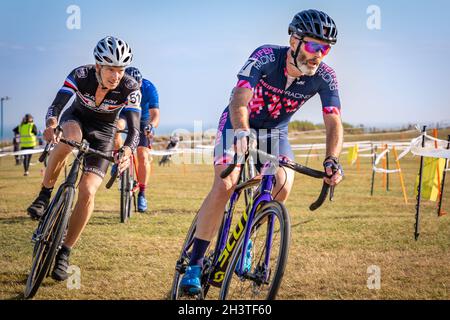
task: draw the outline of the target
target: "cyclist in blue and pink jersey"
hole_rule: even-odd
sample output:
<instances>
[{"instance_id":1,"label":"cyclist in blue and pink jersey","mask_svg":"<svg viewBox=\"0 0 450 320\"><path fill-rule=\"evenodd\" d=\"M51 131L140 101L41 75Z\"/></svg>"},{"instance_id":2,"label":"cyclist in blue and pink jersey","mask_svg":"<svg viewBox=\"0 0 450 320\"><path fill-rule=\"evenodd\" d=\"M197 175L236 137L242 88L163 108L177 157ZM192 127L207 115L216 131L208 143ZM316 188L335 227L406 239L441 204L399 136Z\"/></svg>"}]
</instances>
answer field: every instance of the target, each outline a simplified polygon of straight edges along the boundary
<instances>
[{"instance_id":1,"label":"cyclist in blue and pink jersey","mask_svg":"<svg viewBox=\"0 0 450 320\"><path fill-rule=\"evenodd\" d=\"M159 104L159 98L157 90L153 83L146 79L144 79L140 71L134 67L127 67L124 72L134 78L139 84L142 97L141 104L140 138L137 150L137 160L138 164L137 169L137 179L139 186L139 190L137 202L138 211L143 212L147 211L147 201L145 195L145 191L148 183L150 168L149 154L148 152L151 147L156 128L158 127L160 119ZM120 115L120 118L117 125L118 129L121 130L125 129L126 123L124 116L128 108L124 108ZM120 134L116 134L115 141L115 148L118 149L122 144L121 138ZM117 165L113 165L111 171L112 175L117 168Z\"/></svg>"},{"instance_id":2,"label":"cyclist in blue and pink jersey","mask_svg":"<svg viewBox=\"0 0 450 320\"><path fill-rule=\"evenodd\" d=\"M204 255L211 241L219 228L224 208L236 185L240 170L236 170L224 180L219 175L234 158L227 150L234 149L238 155L245 154L250 144L272 154L293 159L294 155L288 141L288 124L293 114L303 106L314 95L319 94L322 104L323 117L326 130L326 157L324 161L324 169L329 177L324 179L329 185L336 185L341 181L343 173L338 158L342 148L343 132L340 114L341 106L338 91L338 84L334 70L322 61L337 40L337 29L333 20L326 14L317 10L305 10L295 15L289 26L290 46L263 45L253 52L238 74L238 81L233 91L229 105L220 117L214 155L215 176L212 188L199 210L193 247L188 268L181 281L180 289L189 294L198 294L201 290L200 274ZM294 173L291 169L279 170L275 174L277 183L273 191L276 200L283 202L287 200L294 181ZM257 140L248 138L253 135ZM249 261L243 261L246 266Z\"/></svg>"}]
</instances>

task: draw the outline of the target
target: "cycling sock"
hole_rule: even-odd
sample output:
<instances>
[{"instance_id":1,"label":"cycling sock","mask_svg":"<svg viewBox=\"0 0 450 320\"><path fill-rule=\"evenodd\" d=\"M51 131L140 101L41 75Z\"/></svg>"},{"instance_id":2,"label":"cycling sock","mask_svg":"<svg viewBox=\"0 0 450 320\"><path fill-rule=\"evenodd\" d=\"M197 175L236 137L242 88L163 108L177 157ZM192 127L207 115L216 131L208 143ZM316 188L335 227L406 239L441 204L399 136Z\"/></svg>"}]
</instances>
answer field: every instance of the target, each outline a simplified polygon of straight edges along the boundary
<instances>
[{"instance_id":1,"label":"cycling sock","mask_svg":"<svg viewBox=\"0 0 450 320\"><path fill-rule=\"evenodd\" d=\"M61 247L60 251L59 249L59 254L64 254L68 256L70 255L71 250L72 249L63 244Z\"/></svg>"},{"instance_id":2,"label":"cycling sock","mask_svg":"<svg viewBox=\"0 0 450 320\"><path fill-rule=\"evenodd\" d=\"M194 238L193 247L191 254L191 258L189 264L190 266L195 265L200 265L200 267L203 263L204 256L208 247L210 243L210 241L202 240L203 239Z\"/></svg>"},{"instance_id":3,"label":"cycling sock","mask_svg":"<svg viewBox=\"0 0 450 320\"><path fill-rule=\"evenodd\" d=\"M140 194L145 196L146 184L139 183L139 191L140 189L139 194Z\"/></svg>"},{"instance_id":4,"label":"cycling sock","mask_svg":"<svg viewBox=\"0 0 450 320\"><path fill-rule=\"evenodd\" d=\"M53 187L49 188L47 188L43 186L42 187L42 188L40 192L40 194L43 194L49 197L50 197L53 190Z\"/></svg>"}]
</instances>

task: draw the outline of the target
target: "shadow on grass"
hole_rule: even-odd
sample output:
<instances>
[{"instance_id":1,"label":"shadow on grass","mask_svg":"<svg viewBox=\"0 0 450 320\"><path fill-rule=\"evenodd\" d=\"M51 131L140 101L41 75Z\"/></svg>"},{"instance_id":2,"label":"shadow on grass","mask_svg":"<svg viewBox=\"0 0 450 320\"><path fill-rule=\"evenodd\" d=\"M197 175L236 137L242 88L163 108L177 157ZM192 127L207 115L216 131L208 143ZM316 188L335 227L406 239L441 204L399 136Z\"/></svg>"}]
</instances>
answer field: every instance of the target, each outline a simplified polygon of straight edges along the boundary
<instances>
[{"instance_id":1,"label":"shadow on grass","mask_svg":"<svg viewBox=\"0 0 450 320\"><path fill-rule=\"evenodd\" d=\"M21 216L19 217L0 217L0 224L23 224L24 222L28 222L32 220L28 217L30 216Z\"/></svg>"},{"instance_id":2,"label":"shadow on grass","mask_svg":"<svg viewBox=\"0 0 450 320\"><path fill-rule=\"evenodd\" d=\"M291 225L291 228L294 228L304 224L306 224L310 222L317 220L315 219L307 219L309 220L302 221L298 223Z\"/></svg>"},{"instance_id":3,"label":"shadow on grass","mask_svg":"<svg viewBox=\"0 0 450 320\"><path fill-rule=\"evenodd\" d=\"M24 290L28 278L28 274L21 274L5 272L1 272L0 275L1 279L0 282L0 286L12 286L21 288ZM52 281L47 281L44 279L39 288L47 288L56 286L59 283ZM25 299L23 291L21 291L14 295L4 299L6 300L21 300Z\"/></svg>"}]
</instances>

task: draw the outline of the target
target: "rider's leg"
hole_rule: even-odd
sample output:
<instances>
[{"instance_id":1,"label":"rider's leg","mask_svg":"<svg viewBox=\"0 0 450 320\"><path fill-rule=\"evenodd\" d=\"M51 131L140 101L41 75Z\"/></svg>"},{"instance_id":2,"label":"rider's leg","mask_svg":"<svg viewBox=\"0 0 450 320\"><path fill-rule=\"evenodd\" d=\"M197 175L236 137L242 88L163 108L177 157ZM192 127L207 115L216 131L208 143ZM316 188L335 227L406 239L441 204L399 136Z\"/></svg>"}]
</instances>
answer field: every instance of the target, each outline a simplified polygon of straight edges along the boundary
<instances>
[{"instance_id":1,"label":"rider's leg","mask_svg":"<svg viewBox=\"0 0 450 320\"><path fill-rule=\"evenodd\" d=\"M144 147L140 146L137 149L138 170L137 171L137 179L140 185L142 184L145 187L148 183L149 169L150 171L150 164L148 151L148 147ZM143 190L140 191L145 191L145 189Z\"/></svg>"},{"instance_id":2,"label":"rider's leg","mask_svg":"<svg viewBox=\"0 0 450 320\"><path fill-rule=\"evenodd\" d=\"M148 182L149 173L150 169L150 164L148 151L148 147L144 146L139 146L137 149L137 158L138 162L137 171L137 180L139 184L138 205L138 211L142 212L147 210L147 202L145 198L145 192Z\"/></svg>"},{"instance_id":3,"label":"rider's leg","mask_svg":"<svg viewBox=\"0 0 450 320\"><path fill-rule=\"evenodd\" d=\"M276 174L276 183L273 189L273 193L275 200L285 203L288 198L294 182L295 172L291 169L284 167L278 167Z\"/></svg>"},{"instance_id":4,"label":"rider's leg","mask_svg":"<svg viewBox=\"0 0 450 320\"><path fill-rule=\"evenodd\" d=\"M30 216L34 219L39 219L45 211L48 205L53 188L68 155L71 151L71 147L62 143L58 143L49 155L47 166L42 184L42 188L38 196L28 208L27 210ZM82 137L82 132L79 124L74 120L63 122L62 126L65 138L72 140L81 141Z\"/></svg>"},{"instance_id":5,"label":"rider's leg","mask_svg":"<svg viewBox=\"0 0 450 320\"><path fill-rule=\"evenodd\" d=\"M57 180L61 170L64 167L66 158L73 148L68 145L63 143L58 143L49 155L46 169L42 185L46 188L53 188ZM75 121L68 121L62 124L63 134L66 139L70 140L74 140L80 142L82 138L82 132L79 124Z\"/></svg>"},{"instance_id":6,"label":"rider's leg","mask_svg":"<svg viewBox=\"0 0 450 320\"><path fill-rule=\"evenodd\" d=\"M205 252L210 241L213 239L217 232L221 222L226 204L234 190L239 177L239 168L236 168L231 175L224 179L220 178L220 174L227 166L225 165L216 165L213 185L209 193L205 199L199 210L193 250L193 254L190 265L201 264ZM195 240L200 243L201 248L197 251Z\"/></svg>"},{"instance_id":7,"label":"rider's leg","mask_svg":"<svg viewBox=\"0 0 450 320\"><path fill-rule=\"evenodd\" d=\"M69 258L71 249L76 243L90 218L94 208L94 203L95 195L103 179L103 178L96 174L88 172L85 172L80 180L78 191L78 198L70 219L66 236L64 243L56 256L54 268L52 274L53 279L60 281L66 280L68 278L67 269L69 265Z\"/></svg>"},{"instance_id":8,"label":"rider's leg","mask_svg":"<svg viewBox=\"0 0 450 320\"><path fill-rule=\"evenodd\" d=\"M99 175L89 172L85 172L80 181L78 189L78 198L70 219L67 233L64 245L69 248L73 247L76 243L90 218L91 215L94 209L94 203L95 195L103 179Z\"/></svg>"},{"instance_id":9,"label":"rider's leg","mask_svg":"<svg viewBox=\"0 0 450 320\"><path fill-rule=\"evenodd\" d=\"M198 294L201 290L201 285L200 281L201 271L204 256L210 242L216 234L221 222L225 206L235 188L237 182L239 177L239 169L237 168L231 175L224 179L220 178L220 174L226 167L226 165L216 165L214 181L211 190L205 199L198 213L196 229L189 265L186 270L181 282L181 290L193 294Z\"/></svg>"}]
</instances>

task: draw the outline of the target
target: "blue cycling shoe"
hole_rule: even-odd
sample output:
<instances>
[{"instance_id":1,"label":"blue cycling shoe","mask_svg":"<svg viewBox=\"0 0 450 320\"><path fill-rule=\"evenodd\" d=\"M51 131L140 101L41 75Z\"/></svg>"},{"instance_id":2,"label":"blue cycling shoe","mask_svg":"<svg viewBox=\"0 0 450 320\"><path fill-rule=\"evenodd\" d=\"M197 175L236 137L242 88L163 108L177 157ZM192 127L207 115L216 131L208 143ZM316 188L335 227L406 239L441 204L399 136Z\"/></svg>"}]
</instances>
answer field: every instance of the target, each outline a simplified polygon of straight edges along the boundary
<instances>
[{"instance_id":1,"label":"blue cycling shoe","mask_svg":"<svg viewBox=\"0 0 450 320\"><path fill-rule=\"evenodd\" d=\"M182 278L181 282L180 283L180 287L181 292L186 293L192 295L196 295L201 293L201 283L200 276L201 278L202 267L198 265L194 265L192 266L188 266L185 273Z\"/></svg>"},{"instance_id":2,"label":"blue cycling shoe","mask_svg":"<svg viewBox=\"0 0 450 320\"><path fill-rule=\"evenodd\" d=\"M138 211L141 212L146 212L147 210L147 200L146 200L144 195L143 194L139 194L138 197Z\"/></svg>"},{"instance_id":3,"label":"blue cycling shoe","mask_svg":"<svg viewBox=\"0 0 450 320\"><path fill-rule=\"evenodd\" d=\"M246 273L250 272L252 264L252 258L253 254L252 253L253 243L251 239L249 239L247 246L246 253L243 266L243 272ZM237 273L238 271L241 257L239 257L239 258L236 265L235 272Z\"/></svg>"}]
</instances>

